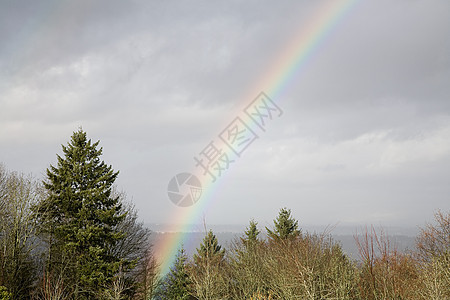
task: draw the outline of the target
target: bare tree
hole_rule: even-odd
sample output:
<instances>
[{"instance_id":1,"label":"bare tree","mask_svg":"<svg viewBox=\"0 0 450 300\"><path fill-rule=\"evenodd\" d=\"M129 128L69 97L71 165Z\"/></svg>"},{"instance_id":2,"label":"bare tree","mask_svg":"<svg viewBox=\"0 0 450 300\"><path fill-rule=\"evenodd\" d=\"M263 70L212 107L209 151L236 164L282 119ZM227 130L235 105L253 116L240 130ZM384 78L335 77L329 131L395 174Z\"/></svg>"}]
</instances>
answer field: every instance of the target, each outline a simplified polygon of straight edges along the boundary
<instances>
[{"instance_id":1,"label":"bare tree","mask_svg":"<svg viewBox=\"0 0 450 300\"><path fill-rule=\"evenodd\" d=\"M417 251L417 255L420 262L421 272L421 281L424 286L420 291L420 295L425 299L450 299L450 213L444 213L438 210L435 215L436 224L428 224L421 231L416 241Z\"/></svg>"},{"instance_id":2,"label":"bare tree","mask_svg":"<svg viewBox=\"0 0 450 300\"><path fill-rule=\"evenodd\" d=\"M142 294L145 289L145 294L152 289L151 281L156 280L156 264L153 258L152 251L152 246L150 240L151 231L144 226L143 222L139 221L137 211L134 205L130 202L126 201L126 197L125 193L114 190L114 194L120 197L120 202L123 204L121 213L126 213L126 217L117 225L117 231L125 233L125 238L116 243L110 250L112 255L132 263L121 270L121 275L114 278L117 285L119 277L124 290L123 294L130 296Z\"/></svg>"},{"instance_id":3,"label":"bare tree","mask_svg":"<svg viewBox=\"0 0 450 300\"><path fill-rule=\"evenodd\" d=\"M153 297L159 284L159 267L153 255L150 250L143 256L143 262L138 268L138 277L139 287L138 291L136 295L136 299L148 300L153 299Z\"/></svg>"},{"instance_id":4,"label":"bare tree","mask_svg":"<svg viewBox=\"0 0 450 300\"><path fill-rule=\"evenodd\" d=\"M436 224L427 224L421 231L419 235L416 240L417 251L420 259L424 261L430 261L434 257L438 257L450 251L450 212L444 213L439 210L435 214L435 218Z\"/></svg>"},{"instance_id":5,"label":"bare tree","mask_svg":"<svg viewBox=\"0 0 450 300\"><path fill-rule=\"evenodd\" d=\"M411 254L399 252L395 245L392 244L387 234L381 229L378 234L373 225L369 230L367 227L361 236L356 235L355 240L358 247L362 264L359 271L359 288L361 295L364 299L415 299L417 288L421 286L419 278L419 271L417 267L417 262Z\"/></svg>"},{"instance_id":6,"label":"bare tree","mask_svg":"<svg viewBox=\"0 0 450 300\"><path fill-rule=\"evenodd\" d=\"M12 294L13 299L30 297L32 285L35 279L35 262L32 256L32 251L35 249L36 243L34 220L31 207L41 196L39 184L32 176L28 176L14 172L8 172L2 167L0 167L0 234L0 285L5 285Z\"/></svg>"}]
</instances>

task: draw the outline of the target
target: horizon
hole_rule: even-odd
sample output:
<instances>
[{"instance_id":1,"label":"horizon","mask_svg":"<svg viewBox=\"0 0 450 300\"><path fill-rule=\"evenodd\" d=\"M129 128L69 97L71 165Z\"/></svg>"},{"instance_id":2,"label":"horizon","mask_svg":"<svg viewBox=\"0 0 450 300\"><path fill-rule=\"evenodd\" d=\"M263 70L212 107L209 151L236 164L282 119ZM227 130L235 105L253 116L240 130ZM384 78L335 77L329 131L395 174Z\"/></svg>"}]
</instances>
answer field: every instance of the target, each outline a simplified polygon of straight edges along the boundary
<instances>
[{"instance_id":1,"label":"horizon","mask_svg":"<svg viewBox=\"0 0 450 300\"><path fill-rule=\"evenodd\" d=\"M366 228L369 229L373 226L374 229L378 231L382 231L389 236L401 236L416 237L429 221L423 224L415 226L385 226L381 224L376 225L372 224L344 224L334 226L332 225L319 225L303 224L299 223L299 227L303 232L320 234L325 233L335 236L344 235L354 235L363 232ZM205 233L209 230L211 230L215 233L230 233L243 234L249 224L219 224L209 223L205 225L200 223L196 224L189 224L182 228L189 228L189 231L168 231L167 228L176 227L187 224L153 223L148 223L144 222L143 224L153 232L160 233ZM265 227L271 228L273 223L262 225L258 222L258 228L264 236L265 234Z\"/></svg>"},{"instance_id":2,"label":"horizon","mask_svg":"<svg viewBox=\"0 0 450 300\"><path fill-rule=\"evenodd\" d=\"M450 210L450 102L448 98L450 91L450 2L443 0L434 2L374 1L308 1L224 3L201 1L174 4L163 2L123 3L100 1L55 4L51 1L13 1L0 11L2 46L0 52L0 160L9 169L42 177L77 128L82 127L93 141L100 140L104 161L120 172L116 184L136 206L140 219L146 222L171 223L182 216L214 223L247 223L252 217L269 223L281 207L289 207L297 219L306 224L366 224L397 226L414 226L431 222L437 209ZM170 180L199 166L210 143L220 141L230 147L224 129L247 125L252 134L241 138L249 143L226 153L233 162L214 184L213 188L201 181L203 196L208 200L198 204L196 213L188 214L189 208L174 204L181 199ZM257 105L268 104L276 114L263 126L246 107L263 92L268 97ZM198 200L200 187L191 181L189 186L198 192L186 201ZM192 223L186 218L181 225Z\"/></svg>"}]
</instances>

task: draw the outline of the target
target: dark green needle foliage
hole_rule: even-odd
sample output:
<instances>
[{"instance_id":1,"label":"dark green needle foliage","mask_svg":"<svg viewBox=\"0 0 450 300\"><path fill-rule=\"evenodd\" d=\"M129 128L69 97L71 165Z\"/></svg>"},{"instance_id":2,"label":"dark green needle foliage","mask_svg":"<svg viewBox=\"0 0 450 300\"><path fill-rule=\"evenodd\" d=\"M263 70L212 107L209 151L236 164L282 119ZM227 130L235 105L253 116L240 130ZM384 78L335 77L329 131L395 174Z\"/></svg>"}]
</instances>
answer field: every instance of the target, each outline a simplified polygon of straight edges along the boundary
<instances>
[{"instance_id":1,"label":"dark green needle foliage","mask_svg":"<svg viewBox=\"0 0 450 300\"><path fill-rule=\"evenodd\" d=\"M224 271L226 269L227 263L224 257L225 255L225 250L219 244L217 238L213 232L209 230L193 257L194 262L191 269L191 276L194 288L194 296L198 299L229 299L227 296L227 278Z\"/></svg>"},{"instance_id":2,"label":"dark green needle foliage","mask_svg":"<svg viewBox=\"0 0 450 300\"><path fill-rule=\"evenodd\" d=\"M278 216L276 220L274 220L274 228L275 229L271 230L266 227L268 235L271 240L285 240L291 238L295 238L299 236L301 232L298 228L298 221L291 217L291 210L283 207L280 211Z\"/></svg>"},{"instance_id":3,"label":"dark green needle foliage","mask_svg":"<svg viewBox=\"0 0 450 300\"><path fill-rule=\"evenodd\" d=\"M158 297L161 299L168 299L181 300L194 299L190 292L191 287L191 283L187 269L187 256L183 247L178 252L174 265L166 277L166 279L161 288Z\"/></svg>"},{"instance_id":4,"label":"dark green needle foliage","mask_svg":"<svg viewBox=\"0 0 450 300\"><path fill-rule=\"evenodd\" d=\"M251 220L247 229L244 233L245 234L245 238L243 238L243 241L247 243L254 243L258 241L258 237L260 233L260 232L257 227L258 223L256 221L252 220Z\"/></svg>"},{"instance_id":5,"label":"dark green needle foliage","mask_svg":"<svg viewBox=\"0 0 450 300\"><path fill-rule=\"evenodd\" d=\"M197 248L197 253L193 256L195 264L205 260L211 261L211 260L219 262L222 260L225 254L225 250L218 244L217 238L210 229L200 245L200 248Z\"/></svg>"},{"instance_id":6,"label":"dark green needle foliage","mask_svg":"<svg viewBox=\"0 0 450 300\"><path fill-rule=\"evenodd\" d=\"M57 166L51 166L47 171L47 179L44 184L49 196L38 206L37 211L41 224L41 232L45 233L49 242L50 249L46 271L63 273L67 280L72 284L74 296L78 298L92 298L92 294L98 294L100 289L109 284L119 268L125 268L128 263L112 255L112 249L116 242L124 238L124 233L116 230L116 225L123 220L126 214L122 212L119 197L112 195L112 186L118 175L113 169L100 159L102 148L98 148L99 142L92 143L87 137L86 133L80 129L73 134L67 146L62 146L64 157L57 155Z\"/></svg>"}]
</instances>

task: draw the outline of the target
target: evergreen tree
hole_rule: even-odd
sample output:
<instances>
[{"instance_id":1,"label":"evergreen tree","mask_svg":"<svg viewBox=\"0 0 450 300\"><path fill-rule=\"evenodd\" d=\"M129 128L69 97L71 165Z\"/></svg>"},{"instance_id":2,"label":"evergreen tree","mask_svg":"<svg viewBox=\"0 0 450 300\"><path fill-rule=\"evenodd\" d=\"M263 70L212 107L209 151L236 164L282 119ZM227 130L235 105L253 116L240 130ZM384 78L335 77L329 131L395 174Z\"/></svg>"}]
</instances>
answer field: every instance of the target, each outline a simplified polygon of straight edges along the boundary
<instances>
[{"instance_id":1,"label":"evergreen tree","mask_svg":"<svg viewBox=\"0 0 450 300\"><path fill-rule=\"evenodd\" d=\"M254 243L258 241L258 236L260 233L260 232L257 227L257 222L253 220L251 220L249 224L249 227L246 228L248 229L244 232L245 236L242 240L243 242L250 243Z\"/></svg>"},{"instance_id":2,"label":"evergreen tree","mask_svg":"<svg viewBox=\"0 0 450 300\"><path fill-rule=\"evenodd\" d=\"M197 254L193 255L195 263L206 260L210 261L212 260L216 261L220 261L224 258L225 251L218 243L217 237L213 233L210 229L207 234L204 238L199 248L197 248Z\"/></svg>"},{"instance_id":3,"label":"evergreen tree","mask_svg":"<svg viewBox=\"0 0 450 300\"><path fill-rule=\"evenodd\" d=\"M174 264L166 278L161 289L161 299L168 299L181 300L192 299L192 296L190 294L190 287L191 283L187 269L186 265L187 257L184 248L181 248L178 253Z\"/></svg>"},{"instance_id":4,"label":"evergreen tree","mask_svg":"<svg viewBox=\"0 0 450 300\"><path fill-rule=\"evenodd\" d=\"M284 240L290 238L295 238L299 236L301 232L298 228L298 221L291 217L291 210L283 207L280 211L278 216L276 220L274 220L274 227L273 231L266 227L267 232L270 239L275 240L279 239Z\"/></svg>"},{"instance_id":5,"label":"evergreen tree","mask_svg":"<svg viewBox=\"0 0 450 300\"><path fill-rule=\"evenodd\" d=\"M64 157L57 155L57 167L51 165L47 172L47 179L44 184L49 196L37 206L36 210L42 232L47 234L50 247L47 269L51 272L63 270L72 287L75 298L93 298L93 294L98 294L99 290L110 283L114 275L120 268L126 267L127 262L120 259L111 254L115 243L124 238L123 232L116 230L116 225L124 219L126 213L121 212L121 204L118 196L112 196L112 186L118 175L112 168L99 159L102 154L102 148L98 149L99 141L92 143L83 130L79 129L72 136L67 146L62 146Z\"/></svg>"},{"instance_id":6,"label":"evergreen tree","mask_svg":"<svg viewBox=\"0 0 450 300\"><path fill-rule=\"evenodd\" d=\"M227 267L224 259L225 251L218 243L218 240L210 229L202 241L200 248L197 248L197 253L193 255L194 263L190 269L190 273L193 284L193 293L196 298L201 300L206 299L227 299L227 286L228 286L226 274L224 271Z\"/></svg>"}]
</instances>

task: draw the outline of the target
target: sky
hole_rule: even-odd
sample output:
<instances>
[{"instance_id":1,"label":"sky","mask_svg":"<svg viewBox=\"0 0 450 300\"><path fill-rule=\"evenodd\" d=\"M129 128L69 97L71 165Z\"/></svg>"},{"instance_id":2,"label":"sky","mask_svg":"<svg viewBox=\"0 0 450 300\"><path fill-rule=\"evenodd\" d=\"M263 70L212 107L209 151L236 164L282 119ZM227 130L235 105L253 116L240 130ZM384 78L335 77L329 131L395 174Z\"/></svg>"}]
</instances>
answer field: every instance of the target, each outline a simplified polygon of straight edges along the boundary
<instances>
[{"instance_id":1,"label":"sky","mask_svg":"<svg viewBox=\"0 0 450 300\"><path fill-rule=\"evenodd\" d=\"M331 6L334 1L118 1L0 0L0 160L8 169L31 174L44 180L46 168L53 164L74 131L81 127L93 141L100 140L104 161L120 172L117 185L137 207L141 219L147 223L171 223L179 221L175 216L185 208L176 207L167 196L168 182L177 174L193 170L195 159L259 93L270 89L260 81L303 33L324 7ZM274 101L284 113L270 121L267 128L213 184L207 183L211 193L197 215L208 224L246 224L252 218L264 225L270 224L282 207L288 207L301 224L362 224L416 226L432 221L435 210L449 211L450 204L450 2L446 0L357 0L334 24Z\"/></svg>"}]
</instances>

